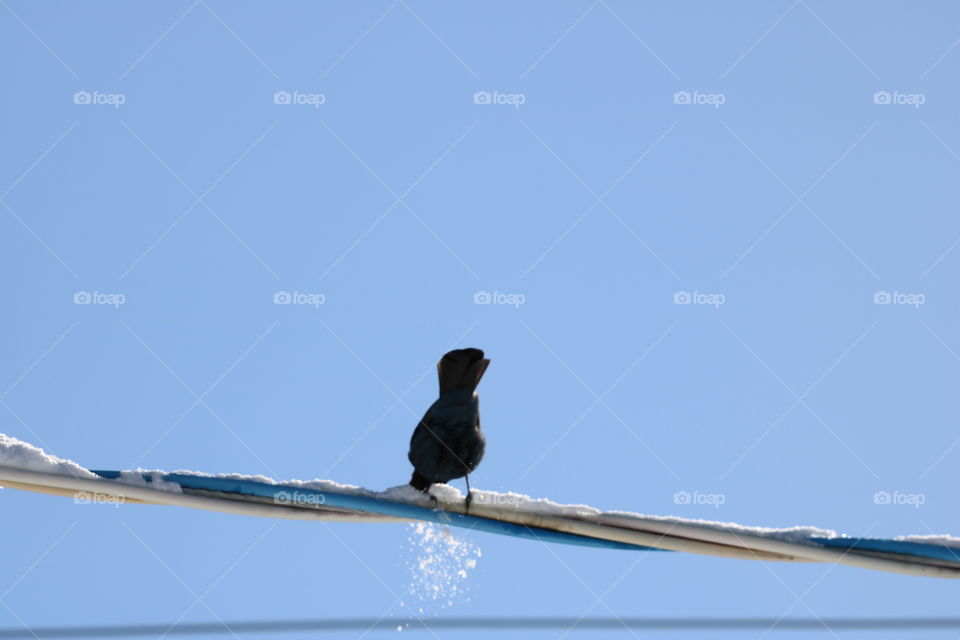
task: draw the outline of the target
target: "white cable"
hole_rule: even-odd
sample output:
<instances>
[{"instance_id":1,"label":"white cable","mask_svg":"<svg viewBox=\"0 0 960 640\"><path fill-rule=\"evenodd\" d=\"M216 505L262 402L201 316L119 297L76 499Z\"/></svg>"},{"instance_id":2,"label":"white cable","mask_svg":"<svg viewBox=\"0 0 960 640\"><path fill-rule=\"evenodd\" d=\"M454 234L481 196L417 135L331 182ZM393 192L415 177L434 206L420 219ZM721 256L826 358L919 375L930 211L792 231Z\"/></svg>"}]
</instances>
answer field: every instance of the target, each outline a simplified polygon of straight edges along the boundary
<instances>
[{"instance_id":1,"label":"white cable","mask_svg":"<svg viewBox=\"0 0 960 640\"><path fill-rule=\"evenodd\" d=\"M743 559L826 562L911 575L960 578L960 564L911 555L825 547L812 542L782 539L750 532L730 530L678 520L619 514L599 514L595 516L572 516L525 512L507 507L473 504L469 515L595 538L669 550ZM19 469L0 465L0 486L71 496L81 492L117 497L141 503L172 505L220 512L264 517L336 522L408 522L408 519L366 512L331 508L320 505L305 507L259 502L237 496L207 492L203 495L171 492L100 478L85 478ZM463 513L463 504L443 504L444 510Z\"/></svg>"}]
</instances>

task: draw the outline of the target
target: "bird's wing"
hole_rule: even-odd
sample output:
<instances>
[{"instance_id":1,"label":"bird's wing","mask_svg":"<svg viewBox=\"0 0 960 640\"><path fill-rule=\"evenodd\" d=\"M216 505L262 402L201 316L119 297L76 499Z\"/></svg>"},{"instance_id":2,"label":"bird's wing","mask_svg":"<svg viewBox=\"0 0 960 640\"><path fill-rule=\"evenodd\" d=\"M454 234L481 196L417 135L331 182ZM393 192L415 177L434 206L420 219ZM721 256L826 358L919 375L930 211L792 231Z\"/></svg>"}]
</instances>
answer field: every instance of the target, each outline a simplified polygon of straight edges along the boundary
<instances>
[{"instance_id":1,"label":"bird's wing","mask_svg":"<svg viewBox=\"0 0 960 640\"><path fill-rule=\"evenodd\" d=\"M465 439L463 452L459 452L461 460L467 462L468 470L471 472L478 466L482 459L485 451L485 438L480 426L478 419L473 427L476 431L477 438Z\"/></svg>"},{"instance_id":2,"label":"bird's wing","mask_svg":"<svg viewBox=\"0 0 960 640\"><path fill-rule=\"evenodd\" d=\"M433 434L430 426L432 419L431 412L428 410L416 427L411 437L408 455L408 460L423 474L424 468L435 464L430 460L436 457L434 452L439 443Z\"/></svg>"}]
</instances>

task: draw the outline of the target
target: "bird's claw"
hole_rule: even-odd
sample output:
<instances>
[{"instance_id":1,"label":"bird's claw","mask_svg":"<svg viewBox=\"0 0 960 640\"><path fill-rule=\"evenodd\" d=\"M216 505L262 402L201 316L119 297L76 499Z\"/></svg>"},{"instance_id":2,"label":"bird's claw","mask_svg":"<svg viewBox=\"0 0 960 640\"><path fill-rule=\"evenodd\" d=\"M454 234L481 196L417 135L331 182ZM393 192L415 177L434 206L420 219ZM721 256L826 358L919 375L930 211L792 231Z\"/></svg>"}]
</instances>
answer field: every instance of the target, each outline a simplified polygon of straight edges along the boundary
<instances>
[{"instance_id":1,"label":"bird's claw","mask_svg":"<svg viewBox=\"0 0 960 640\"><path fill-rule=\"evenodd\" d=\"M473 499L472 495L472 491L468 491L465 500L465 514L469 514L470 505L471 505Z\"/></svg>"}]
</instances>

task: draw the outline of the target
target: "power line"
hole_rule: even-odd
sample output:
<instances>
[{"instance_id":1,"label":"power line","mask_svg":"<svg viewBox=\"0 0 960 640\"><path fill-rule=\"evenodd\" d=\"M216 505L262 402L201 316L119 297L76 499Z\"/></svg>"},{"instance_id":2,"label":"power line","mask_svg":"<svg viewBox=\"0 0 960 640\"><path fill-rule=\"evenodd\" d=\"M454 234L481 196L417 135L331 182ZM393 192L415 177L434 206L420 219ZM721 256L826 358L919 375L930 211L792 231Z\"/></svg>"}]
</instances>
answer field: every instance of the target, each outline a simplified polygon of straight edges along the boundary
<instances>
[{"instance_id":1,"label":"power line","mask_svg":"<svg viewBox=\"0 0 960 640\"><path fill-rule=\"evenodd\" d=\"M731 618L611 617L455 617L424 619L410 618L355 618L155 624L123 625L51 626L0 630L0 640L36 638L45 639L145 637L149 636L216 635L221 634L301 632L427 630L562 630L583 631L654 630L670 631L709 630L721 631L756 630L786 631L791 630L863 630L884 631L960 629L960 617L886 617L781 618L747 617Z\"/></svg>"}]
</instances>

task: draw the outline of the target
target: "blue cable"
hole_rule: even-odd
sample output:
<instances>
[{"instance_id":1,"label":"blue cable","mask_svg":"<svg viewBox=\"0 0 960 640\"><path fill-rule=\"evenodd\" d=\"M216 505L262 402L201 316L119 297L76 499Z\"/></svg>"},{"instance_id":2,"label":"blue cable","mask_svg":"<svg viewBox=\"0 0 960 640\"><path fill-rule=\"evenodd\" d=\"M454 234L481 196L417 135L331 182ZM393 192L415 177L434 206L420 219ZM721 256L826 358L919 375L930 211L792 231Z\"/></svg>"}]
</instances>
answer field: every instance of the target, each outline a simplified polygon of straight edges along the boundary
<instances>
[{"instance_id":1,"label":"blue cable","mask_svg":"<svg viewBox=\"0 0 960 640\"><path fill-rule=\"evenodd\" d=\"M666 551L656 548L556 531L539 527L516 524L497 520L424 507L368 496L344 494L281 484L272 484L249 480L200 476L186 474L172 473L162 475L162 480L177 483L184 489L191 489L224 492L270 499L280 505L292 505L298 502L336 507L411 519L430 521L468 529L541 541L592 547L629 550ZM107 479L118 479L121 471L91 470L96 474ZM152 474L144 474L145 481L152 482Z\"/></svg>"}]
</instances>

